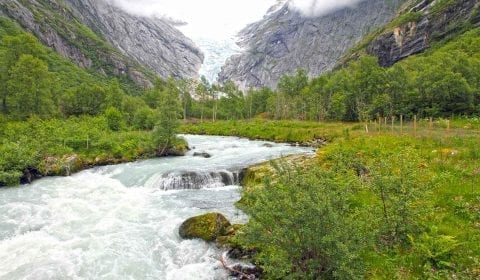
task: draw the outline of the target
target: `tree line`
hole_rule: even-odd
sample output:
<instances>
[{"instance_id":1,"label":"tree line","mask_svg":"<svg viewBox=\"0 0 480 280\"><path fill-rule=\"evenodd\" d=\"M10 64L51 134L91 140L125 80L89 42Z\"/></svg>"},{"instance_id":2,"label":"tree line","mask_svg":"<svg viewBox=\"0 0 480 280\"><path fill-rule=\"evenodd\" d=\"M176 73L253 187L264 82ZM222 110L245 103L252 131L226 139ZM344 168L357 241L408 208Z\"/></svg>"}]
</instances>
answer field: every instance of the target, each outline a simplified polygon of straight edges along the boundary
<instances>
[{"instance_id":1,"label":"tree line","mask_svg":"<svg viewBox=\"0 0 480 280\"><path fill-rule=\"evenodd\" d=\"M298 70L294 75L286 75L281 78L275 90L270 88L252 89L245 92L240 91L232 81L222 86L210 85L204 81L201 86L204 93L189 108L188 116L215 119L244 119L256 117L262 117L274 119L292 119L318 121L365 121L382 117L403 116L411 119L415 114L419 117L443 117L480 115L480 41L479 30L473 30L440 46L435 46L425 54L411 57L389 68L380 67L375 57L363 56L343 68L310 79L305 70Z\"/></svg>"}]
</instances>

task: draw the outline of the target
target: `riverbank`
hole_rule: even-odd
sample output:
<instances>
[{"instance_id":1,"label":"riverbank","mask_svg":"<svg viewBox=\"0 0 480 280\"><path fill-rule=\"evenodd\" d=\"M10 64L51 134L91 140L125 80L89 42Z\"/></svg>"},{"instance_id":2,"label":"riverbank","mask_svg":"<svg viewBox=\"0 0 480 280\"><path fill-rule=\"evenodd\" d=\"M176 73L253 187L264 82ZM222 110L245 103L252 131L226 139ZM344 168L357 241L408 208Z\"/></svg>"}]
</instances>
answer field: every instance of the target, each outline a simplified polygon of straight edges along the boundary
<instances>
[{"instance_id":1,"label":"riverbank","mask_svg":"<svg viewBox=\"0 0 480 280\"><path fill-rule=\"evenodd\" d=\"M0 186L6 186L17 185L21 183L28 183L35 179L46 176L65 176L91 167L129 162L146 158L184 154L188 148L188 144L183 139L178 139L167 147L157 146L151 131L141 131L124 128L114 131L110 129L104 117L82 117L78 118L44 120L33 118L23 122L8 122L0 123Z\"/></svg>"},{"instance_id":2,"label":"riverbank","mask_svg":"<svg viewBox=\"0 0 480 280\"><path fill-rule=\"evenodd\" d=\"M321 146L339 137L362 131L363 125L356 123L327 123L294 121L277 121L258 119L253 120L239 121L224 121L193 123L185 123L181 125L180 130L182 133L203 135L216 135L244 137L253 140L262 140L271 141L279 143L287 143L308 146Z\"/></svg>"},{"instance_id":3,"label":"riverbank","mask_svg":"<svg viewBox=\"0 0 480 280\"><path fill-rule=\"evenodd\" d=\"M480 218L480 154L478 149L479 137L471 134L445 135L441 137L414 137L407 135L351 133L342 135L317 152L317 157L295 164L263 164L248 168L243 183L242 198L237 206L250 216L250 220L236 240L246 248L255 248L258 252L253 261L262 268L267 278L327 278L406 279L425 278L446 279L475 279L480 277L480 228L477 223Z\"/></svg>"}]
</instances>

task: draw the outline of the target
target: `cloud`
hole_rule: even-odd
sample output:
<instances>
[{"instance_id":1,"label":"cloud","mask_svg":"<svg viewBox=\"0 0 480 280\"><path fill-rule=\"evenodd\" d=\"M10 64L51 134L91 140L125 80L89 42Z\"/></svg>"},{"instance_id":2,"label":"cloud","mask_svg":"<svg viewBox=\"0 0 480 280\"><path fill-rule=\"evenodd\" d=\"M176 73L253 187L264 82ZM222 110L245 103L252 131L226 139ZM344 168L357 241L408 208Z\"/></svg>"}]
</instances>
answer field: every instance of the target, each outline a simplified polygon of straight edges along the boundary
<instances>
[{"instance_id":1,"label":"cloud","mask_svg":"<svg viewBox=\"0 0 480 280\"><path fill-rule=\"evenodd\" d=\"M315 17L325 15L340 9L348 7L355 7L356 4L363 0L291 0L288 7L298 10L308 17Z\"/></svg>"},{"instance_id":2,"label":"cloud","mask_svg":"<svg viewBox=\"0 0 480 280\"><path fill-rule=\"evenodd\" d=\"M163 18L175 23L187 23L180 26L176 25L188 36L193 37L220 37L225 38L234 36L235 34L249 23L261 19L266 12L277 0L170 0L105 0L133 14L147 16L151 16Z\"/></svg>"}]
</instances>

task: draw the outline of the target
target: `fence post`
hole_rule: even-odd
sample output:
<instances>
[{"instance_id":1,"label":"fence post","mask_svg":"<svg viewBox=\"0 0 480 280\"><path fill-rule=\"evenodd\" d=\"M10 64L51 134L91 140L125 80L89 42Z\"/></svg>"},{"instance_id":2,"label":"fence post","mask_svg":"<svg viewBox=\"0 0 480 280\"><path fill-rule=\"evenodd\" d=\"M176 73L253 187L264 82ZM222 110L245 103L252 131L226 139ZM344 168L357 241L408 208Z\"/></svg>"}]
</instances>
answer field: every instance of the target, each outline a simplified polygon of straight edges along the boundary
<instances>
[{"instance_id":1,"label":"fence post","mask_svg":"<svg viewBox=\"0 0 480 280\"><path fill-rule=\"evenodd\" d=\"M414 137L416 137L417 133L417 117L418 116L414 115Z\"/></svg>"},{"instance_id":2,"label":"fence post","mask_svg":"<svg viewBox=\"0 0 480 280\"><path fill-rule=\"evenodd\" d=\"M400 133L403 134L403 115L400 115Z\"/></svg>"},{"instance_id":3,"label":"fence post","mask_svg":"<svg viewBox=\"0 0 480 280\"><path fill-rule=\"evenodd\" d=\"M450 119L448 119L447 122L447 136L451 135L450 134Z\"/></svg>"},{"instance_id":4,"label":"fence post","mask_svg":"<svg viewBox=\"0 0 480 280\"><path fill-rule=\"evenodd\" d=\"M391 119L391 130L393 134L394 131L394 126L395 116L392 116Z\"/></svg>"},{"instance_id":5,"label":"fence post","mask_svg":"<svg viewBox=\"0 0 480 280\"><path fill-rule=\"evenodd\" d=\"M433 128L433 119L431 116L429 119L429 134L430 138L432 136Z\"/></svg>"}]
</instances>

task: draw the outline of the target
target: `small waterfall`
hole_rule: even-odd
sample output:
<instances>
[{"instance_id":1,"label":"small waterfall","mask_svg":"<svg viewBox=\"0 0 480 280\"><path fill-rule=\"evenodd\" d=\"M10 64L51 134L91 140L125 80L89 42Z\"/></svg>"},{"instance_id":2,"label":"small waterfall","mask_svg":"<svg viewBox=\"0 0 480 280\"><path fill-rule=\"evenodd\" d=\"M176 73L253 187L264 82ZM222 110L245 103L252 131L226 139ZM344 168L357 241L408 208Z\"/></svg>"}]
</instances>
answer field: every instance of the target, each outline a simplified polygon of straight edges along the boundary
<instances>
[{"instance_id":1,"label":"small waterfall","mask_svg":"<svg viewBox=\"0 0 480 280\"><path fill-rule=\"evenodd\" d=\"M173 172L160 175L156 175L149 179L146 185L147 187L158 188L164 190L194 189L210 188L214 188L239 184L240 171L234 171L223 170L219 171L206 172L202 171L185 171Z\"/></svg>"}]
</instances>

